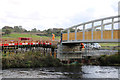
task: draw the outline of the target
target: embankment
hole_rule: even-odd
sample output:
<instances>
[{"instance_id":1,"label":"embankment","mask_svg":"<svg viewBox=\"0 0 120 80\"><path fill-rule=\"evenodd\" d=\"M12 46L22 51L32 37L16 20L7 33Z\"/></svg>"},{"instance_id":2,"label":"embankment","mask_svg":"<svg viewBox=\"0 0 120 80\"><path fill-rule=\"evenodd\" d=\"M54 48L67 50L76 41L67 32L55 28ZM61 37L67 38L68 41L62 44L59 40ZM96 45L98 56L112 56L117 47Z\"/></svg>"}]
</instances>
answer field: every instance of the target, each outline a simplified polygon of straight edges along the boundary
<instances>
[{"instance_id":1,"label":"embankment","mask_svg":"<svg viewBox=\"0 0 120 80\"><path fill-rule=\"evenodd\" d=\"M21 53L9 55L7 52L7 54L3 54L2 57L2 67L3 69L10 68L30 68L45 67L59 67L63 65L65 66L69 66L65 64L62 64L60 60L59 59L55 59L55 58L49 55L45 56L39 52L27 52L25 53ZM120 66L120 54L116 54L112 55L103 55L99 57L94 58L92 57L87 57L83 59L82 59L76 63L76 62L69 64L70 65L76 65L76 64L80 66L85 65L93 65L108 66Z\"/></svg>"},{"instance_id":2,"label":"embankment","mask_svg":"<svg viewBox=\"0 0 120 80\"><path fill-rule=\"evenodd\" d=\"M81 64L84 65L93 65L106 66L120 66L120 54L115 54L111 55L102 55L98 57L91 56L87 57L86 57L79 62L80 66Z\"/></svg>"},{"instance_id":3,"label":"embankment","mask_svg":"<svg viewBox=\"0 0 120 80\"><path fill-rule=\"evenodd\" d=\"M114 65L118 66L116 65L120 66L120 54L116 54L112 55L103 55L96 60L98 61L100 65L109 66L113 66L111 65L116 66Z\"/></svg>"},{"instance_id":4,"label":"embankment","mask_svg":"<svg viewBox=\"0 0 120 80\"><path fill-rule=\"evenodd\" d=\"M21 53L9 55L9 53L5 54L3 54L2 59L2 67L3 69L10 68L30 68L45 67L54 67L61 66L60 60L58 59L56 59L49 55L45 56L39 52L28 52L24 53Z\"/></svg>"}]
</instances>

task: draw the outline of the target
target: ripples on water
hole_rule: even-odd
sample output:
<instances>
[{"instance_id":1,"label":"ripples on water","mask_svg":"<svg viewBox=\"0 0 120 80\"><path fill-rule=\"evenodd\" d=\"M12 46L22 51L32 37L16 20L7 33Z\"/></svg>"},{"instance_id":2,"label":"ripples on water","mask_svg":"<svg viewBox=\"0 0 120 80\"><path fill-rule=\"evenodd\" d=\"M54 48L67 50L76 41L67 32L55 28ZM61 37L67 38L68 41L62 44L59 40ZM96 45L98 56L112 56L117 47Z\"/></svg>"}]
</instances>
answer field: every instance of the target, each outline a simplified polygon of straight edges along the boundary
<instances>
[{"instance_id":1,"label":"ripples on water","mask_svg":"<svg viewBox=\"0 0 120 80\"><path fill-rule=\"evenodd\" d=\"M116 78L120 78L120 74L119 70L120 72L120 67L108 66L109 67L105 66L81 66L83 67L77 66L68 66L64 67L58 67L42 68L34 68L36 69L28 68L30 69L26 68L19 68L9 69L3 70L0 74L1 76L2 74L3 78L68 78L66 79L70 78L68 79L73 78L113 78L113 80Z\"/></svg>"}]
</instances>

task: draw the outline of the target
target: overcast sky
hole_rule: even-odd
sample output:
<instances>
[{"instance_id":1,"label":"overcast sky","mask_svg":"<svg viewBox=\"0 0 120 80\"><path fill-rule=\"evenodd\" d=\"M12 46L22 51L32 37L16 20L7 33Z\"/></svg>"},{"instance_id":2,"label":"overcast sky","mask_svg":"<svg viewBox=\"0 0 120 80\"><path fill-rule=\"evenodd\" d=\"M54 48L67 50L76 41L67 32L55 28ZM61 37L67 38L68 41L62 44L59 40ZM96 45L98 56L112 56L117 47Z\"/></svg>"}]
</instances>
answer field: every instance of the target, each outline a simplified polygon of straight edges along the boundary
<instances>
[{"instance_id":1,"label":"overcast sky","mask_svg":"<svg viewBox=\"0 0 120 80\"><path fill-rule=\"evenodd\" d=\"M28 30L32 30L30 29L36 28L40 30L42 30L50 28L67 28L72 26L75 25L92 20L105 17L118 15L118 3L120 0L0 0L0 27L9 26L11 26L12 27L21 25L24 28Z\"/></svg>"}]
</instances>

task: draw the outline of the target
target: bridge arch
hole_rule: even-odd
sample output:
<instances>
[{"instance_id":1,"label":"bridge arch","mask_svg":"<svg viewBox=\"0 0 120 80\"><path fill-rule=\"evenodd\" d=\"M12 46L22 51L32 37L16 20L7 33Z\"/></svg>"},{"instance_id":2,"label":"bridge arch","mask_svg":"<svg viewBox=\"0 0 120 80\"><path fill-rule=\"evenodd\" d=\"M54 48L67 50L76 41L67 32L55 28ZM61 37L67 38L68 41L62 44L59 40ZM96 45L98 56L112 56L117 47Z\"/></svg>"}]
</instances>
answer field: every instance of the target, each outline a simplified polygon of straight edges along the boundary
<instances>
[{"instance_id":1,"label":"bridge arch","mask_svg":"<svg viewBox=\"0 0 120 80\"><path fill-rule=\"evenodd\" d=\"M119 34L120 36L120 24L119 26L120 20L120 15L118 16L114 16L103 18L90 21L76 25L73 26L69 28L65 29L61 31L61 42L64 43L74 43L89 42L118 42L120 39ZM79 28L80 27L82 28ZM105 28L106 27L108 28Z\"/></svg>"}]
</instances>

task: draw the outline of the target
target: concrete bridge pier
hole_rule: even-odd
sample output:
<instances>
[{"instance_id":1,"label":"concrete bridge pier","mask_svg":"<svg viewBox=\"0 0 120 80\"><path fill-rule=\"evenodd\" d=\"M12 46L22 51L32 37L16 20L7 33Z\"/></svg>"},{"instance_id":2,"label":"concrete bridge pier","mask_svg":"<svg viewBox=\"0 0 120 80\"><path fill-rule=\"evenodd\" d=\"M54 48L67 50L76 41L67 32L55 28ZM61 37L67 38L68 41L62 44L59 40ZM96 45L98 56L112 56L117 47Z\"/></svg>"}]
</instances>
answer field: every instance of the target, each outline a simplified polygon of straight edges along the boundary
<instances>
[{"instance_id":1,"label":"concrete bridge pier","mask_svg":"<svg viewBox=\"0 0 120 80\"><path fill-rule=\"evenodd\" d=\"M57 57L58 58L62 61L68 61L72 59L81 59L82 57L82 53L80 51L80 45L79 44L75 45L66 45L60 44L59 46L58 44ZM77 52L77 53L76 54L76 52Z\"/></svg>"}]
</instances>

